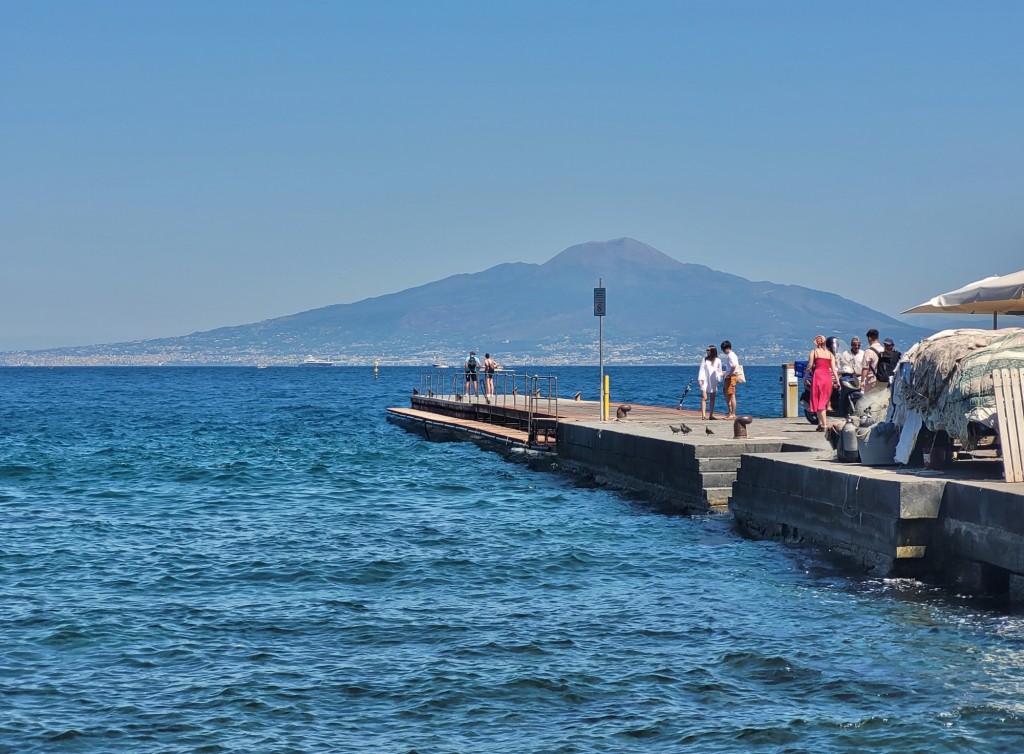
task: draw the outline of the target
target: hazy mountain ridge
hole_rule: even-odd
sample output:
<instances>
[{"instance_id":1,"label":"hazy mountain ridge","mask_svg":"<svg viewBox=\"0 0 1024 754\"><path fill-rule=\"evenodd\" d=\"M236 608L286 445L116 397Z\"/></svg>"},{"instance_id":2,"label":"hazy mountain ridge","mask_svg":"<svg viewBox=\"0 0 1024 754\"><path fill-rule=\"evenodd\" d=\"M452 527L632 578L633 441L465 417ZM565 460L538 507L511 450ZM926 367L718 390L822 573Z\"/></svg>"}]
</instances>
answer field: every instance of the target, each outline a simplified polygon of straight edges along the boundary
<instances>
[{"instance_id":1,"label":"hazy mountain ridge","mask_svg":"<svg viewBox=\"0 0 1024 754\"><path fill-rule=\"evenodd\" d=\"M1 355L2 363L294 363L309 353L344 363L364 364L376 358L392 363L425 363L456 360L469 348L492 351L508 363L597 362L597 318L593 316L593 289L602 277L609 296L604 324L606 360L610 363L690 362L699 357L705 344L729 338L749 363L773 363L805 355L816 332L848 338L875 326L904 347L931 332L904 323L841 296L794 285L749 280L699 264L681 262L632 238L572 245L543 264L504 263L478 273L453 275L427 284L349 304L336 304L251 324L223 327L179 337Z\"/></svg>"}]
</instances>

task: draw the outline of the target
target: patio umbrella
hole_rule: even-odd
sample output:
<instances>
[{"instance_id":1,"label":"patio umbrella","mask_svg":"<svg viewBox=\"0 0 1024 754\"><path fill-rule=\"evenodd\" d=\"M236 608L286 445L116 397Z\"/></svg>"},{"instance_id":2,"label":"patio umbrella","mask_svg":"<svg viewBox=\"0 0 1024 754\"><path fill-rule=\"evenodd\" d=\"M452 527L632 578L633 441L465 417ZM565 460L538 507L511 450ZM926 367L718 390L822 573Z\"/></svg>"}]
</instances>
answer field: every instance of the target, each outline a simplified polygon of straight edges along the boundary
<instances>
[{"instance_id":1,"label":"patio umbrella","mask_svg":"<svg viewBox=\"0 0 1024 754\"><path fill-rule=\"evenodd\" d=\"M961 288L935 297L915 307L905 310L902 314L919 313L957 313L968 314L991 313L993 317L993 329L997 328L997 316L1001 313L1005 314L1024 315L1024 270L1002 276L991 276L969 284Z\"/></svg>"}]
</instances>

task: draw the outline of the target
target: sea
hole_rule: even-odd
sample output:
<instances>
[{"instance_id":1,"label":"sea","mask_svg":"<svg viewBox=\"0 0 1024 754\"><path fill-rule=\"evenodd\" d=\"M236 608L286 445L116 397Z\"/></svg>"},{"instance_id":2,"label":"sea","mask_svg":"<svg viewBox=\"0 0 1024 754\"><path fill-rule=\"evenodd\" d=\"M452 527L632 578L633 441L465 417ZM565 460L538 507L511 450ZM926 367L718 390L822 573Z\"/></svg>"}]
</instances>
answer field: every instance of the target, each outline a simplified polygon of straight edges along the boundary
<instances>
[{"instance_id":1,"label":"sea","mask_svg":"<svg viewBox=\"0 0 1024 754\"><path fill-rule=\"evenodd\" d=\"M726 515L666 516L643 500L596 487L556 470L536 469L466 442L431 443L386 421L385 408L406 405L422 371L413 367L321 368L4 368L0 379L0 752L148 753L355 752L573 752L1024 752L1024 616L1010 606L952 594L911 581L869 578L816 550L741 538ZM675 407L697 367L607 367L614 399ZM750 368L739 393L739 413L777 417L781 411L780 368ZM537 374L557 373L560 395L597 395L598 367L534 368ZM699 409L699 395L689 392L683 406Z\"/></svg>"}]
</instances>

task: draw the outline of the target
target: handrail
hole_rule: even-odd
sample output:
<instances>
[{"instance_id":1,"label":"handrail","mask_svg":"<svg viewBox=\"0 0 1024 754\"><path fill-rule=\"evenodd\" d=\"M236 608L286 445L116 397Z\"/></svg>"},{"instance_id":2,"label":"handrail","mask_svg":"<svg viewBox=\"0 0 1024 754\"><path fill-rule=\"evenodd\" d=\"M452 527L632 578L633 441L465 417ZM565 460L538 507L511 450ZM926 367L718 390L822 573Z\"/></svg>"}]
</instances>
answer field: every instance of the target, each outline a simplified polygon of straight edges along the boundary
<instances>
[{"instance_id":1,"label":"handrail","mask_svg":"<svg viewBox=\"0 0 1024 754\"><path fill-rule=\"evenodd\" d=\"M420 373L419 394L444 400L496 406L525 412L525 423L522 414L513 413L497 421L504 421L518 416L520 429L524 425L530 439L536 438L538 431L549 432L551 428L550 421L558 416L558 379L556 375L520 374L513 370L498 370L490 375L478 371L477 385L478 393L466 395L467 382L465 369L438 368ZM540 428L537 414L544 414L545 421Z\"/></svg>"},{"instance_id":2,"label":"handrail","mask_svg":"<svg viewBox=\"0 0 1024 754\"><path fill-rule=\"evenodd\" d=\"M484 372L478 372L476 392L468 398L478 396L495 405L521 407L532 414L544 407L544 412L557 414L558 386L557 375L521 374L513 370L502 369L488 375ZM466 374L464 370L438 367L420 373L418 391L422 395L449 400L466 400Z\"/></svg>"}]
</instances>

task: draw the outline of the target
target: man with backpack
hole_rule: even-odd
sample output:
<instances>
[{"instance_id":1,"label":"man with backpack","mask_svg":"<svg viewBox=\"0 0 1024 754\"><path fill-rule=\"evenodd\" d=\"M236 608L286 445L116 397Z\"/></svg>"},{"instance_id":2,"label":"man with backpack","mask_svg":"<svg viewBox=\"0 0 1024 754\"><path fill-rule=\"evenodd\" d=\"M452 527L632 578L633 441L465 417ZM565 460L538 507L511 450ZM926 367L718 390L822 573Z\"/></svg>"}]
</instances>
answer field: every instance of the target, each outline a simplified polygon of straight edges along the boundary
<instances>
[{"instance_id":1,"label":"man with backpack","mask_svg":"<svg viewBox=\"0 0 1024 754\"><path fill-rule=\"evenodd\" d=\"M478 377L479 361L476 356L474 351L470 351L465 363L465 387L464 392L467 397L469 396L471 387L474 394L479 398L478 383Z\"/></svg>"},{"instance_id":2,"label":"man with backpack","mask_svg":"<svg viewBox=\"0 0 1024 754\"><path fill-rule=\"evenodd\" d=\"M892 382L896 367L901 357L901 352L895 349L894 342L890 337L883 341L883 351L879 354L878 361L875 371L878 382L890 385Z\"/></svg>"},{"instance_id":3,"label":"man with backpack","mask_svg":"<svg viewBox=\"0 0 1024 754\"><path fill-rule=\"evenodd\" d=\"M894 348L894 341L888 337L883 344L879 344L878 339L879 334L877 329L872 328L867 331L866 335L869 345L864 356L861 377L862 390L866 393L875 389L888 387L896 366L902 354Z\"/></svg>"},{"instance_id":4,"label":"man with backpack","mask_svg":"<svg viewBox=\"0 0 1024 754\"><path fill-rule=\"evenodd\" d=\"M861 390L866 393L875 388L877 384L876 369L879 356L883 349L878 340L879 333L877 329L872 328L867 331L866 336L868 342L868 346L864 353L861 375Z\"/></svg>"}]
</instances>

